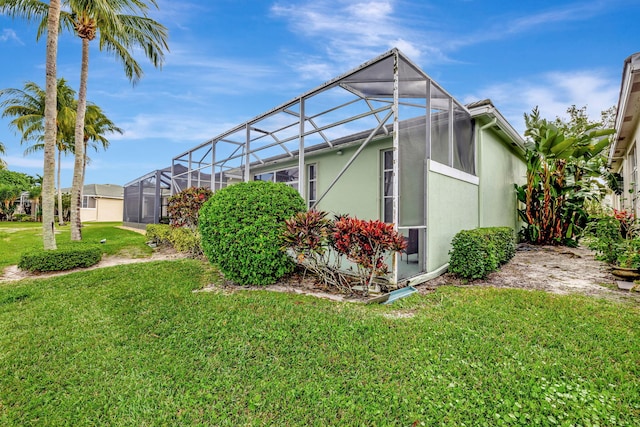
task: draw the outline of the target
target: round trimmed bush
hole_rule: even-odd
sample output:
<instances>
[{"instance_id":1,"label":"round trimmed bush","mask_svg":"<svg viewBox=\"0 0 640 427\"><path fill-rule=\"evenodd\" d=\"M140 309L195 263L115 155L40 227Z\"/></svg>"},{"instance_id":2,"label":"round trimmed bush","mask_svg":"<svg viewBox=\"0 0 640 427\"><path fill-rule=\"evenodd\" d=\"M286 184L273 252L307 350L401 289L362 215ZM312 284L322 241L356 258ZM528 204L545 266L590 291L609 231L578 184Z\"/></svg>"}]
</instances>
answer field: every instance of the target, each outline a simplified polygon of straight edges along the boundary
<instances>
[{"instance_id":1,"label":"round trimmed bush","mask_svg":"<svg viewBox=\"0 0 640 427\"><path fill-rule=\"evenodd\" d=\"M299 212L306 210L305 203L296 190L282 183L252 181L232 185L216 192L200 209L199 222L202 249L211 263L217 264L226 278L242 285L266 285L274 283L280 278L293 270L294 264L283 250L282 232L285 220Z\"/></svg>"}]
</instances>

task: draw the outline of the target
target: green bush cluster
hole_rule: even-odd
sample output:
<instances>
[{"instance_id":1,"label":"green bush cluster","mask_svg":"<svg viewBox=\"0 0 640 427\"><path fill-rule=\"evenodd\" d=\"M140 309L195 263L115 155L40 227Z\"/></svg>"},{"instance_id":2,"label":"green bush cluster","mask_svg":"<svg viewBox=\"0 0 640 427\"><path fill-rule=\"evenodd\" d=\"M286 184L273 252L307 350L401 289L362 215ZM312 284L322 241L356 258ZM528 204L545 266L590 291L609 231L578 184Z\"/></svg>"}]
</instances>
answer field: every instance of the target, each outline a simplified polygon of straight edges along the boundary
<instances>
[{"instance_id":1,"label":"green bush cluster","mask_svg":"<svg viewBox=\"0 0 640 427\"><path fill-rule=\"evenodd\" d=\"M449 271L465 279L482 279L515 256L515 242L513 229L506 227L488 227L461 231L452 239L452 250L449 252L450 256Z\"/></svg>"},{"instance_id":2,"label":"green bush cluster","mask_svg":"<svg viewBox=\"0 0 640 427\"><path fill-rule=\"evenodd\" d=\"M154 243L158 245L167 244L171 244L170 234L171 236L171 227L167 224L147 224L146 229L146 236L147 240Z\"/></svg>"},{"instance_id":3,"label":"green bush cluster","mask_svg":"<svg viewBox=\"0 0 640 427\"><path fill-rule=\"evenodd\" d=\"M640 231L639 224L632 214L625 211L618 211L614 209L613 214L607 214L596 217L592 217L584 232L585 242L588 247L596 252L595 258L620 267L637 269L640 268Z\"/></svg>"},{"instance_id":4,"label":"green bush cluster","mask_svg":"<svg viewBox=\"0 0 640 427\"><path fill-rule=\"evenodd\" d=\"M232 185L216 192L200 209L199 226L204 253L212 263L217 264L226 278L242 285L266 285L274 283L280 278L294 269L294 263L282 249L284 221L299 212L306 210L305 203L296 190L282 183L252 181Z\"/></svg>"},{"instance_id":5,"label":"green bush cluster","mask_svg":"<svg viewBox=\"0 0 640 427\"><path fill-rule=\"evenodd\" d=\"M102 251L100 247L92 245L73 245L73 247L64 248L60 248L56 250L37 250L23 253L18 264L19 269L35 272L62 271L74 268L87 267L97 264L102 258Z\"/></svg>"},{"instance_id":6,"label":"green bush cluster","mask_svg":"<svg viewBox=\"0 0 640 427\"><path fill-rule=\"evenodd\" d=\"M167 224L148 224L146 228L146 236L148 240L158 245L170 245L179 252L187 253L195 257L200 256L202 252L199 232L190 228L184 227L175 228Z\"/></svg>"}]
</instances>

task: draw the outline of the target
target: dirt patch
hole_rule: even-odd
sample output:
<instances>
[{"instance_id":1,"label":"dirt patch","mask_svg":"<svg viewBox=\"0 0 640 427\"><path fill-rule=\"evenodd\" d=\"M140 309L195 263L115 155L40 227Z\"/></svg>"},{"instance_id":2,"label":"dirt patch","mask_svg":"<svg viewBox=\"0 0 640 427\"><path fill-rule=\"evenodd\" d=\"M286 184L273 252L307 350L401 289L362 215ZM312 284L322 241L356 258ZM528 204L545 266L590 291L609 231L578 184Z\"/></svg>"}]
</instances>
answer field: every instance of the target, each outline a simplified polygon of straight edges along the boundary
<instances>
[{"instance_id":1,"label":"dirt patch","mask_svg":"<svg viewBox=\"0 0 640 427\"><path fill-rule=\"evenodd\" d=\"M422 292L429 292L441 285L472 286L487 286L539 290L559 294L568 294L575 293L592 296L609 298L618 300L631 299L640 302L640 294L618 290L616 282L617 278L610 273L610 269L605 263L596 260L592 251L584 247L573 248L549 246L536 246L525 244L518 245L515 257L496 272L492 273L484 280L465 282L448 273L424 284L416 287Z\"/></svg>"}]
</instances>

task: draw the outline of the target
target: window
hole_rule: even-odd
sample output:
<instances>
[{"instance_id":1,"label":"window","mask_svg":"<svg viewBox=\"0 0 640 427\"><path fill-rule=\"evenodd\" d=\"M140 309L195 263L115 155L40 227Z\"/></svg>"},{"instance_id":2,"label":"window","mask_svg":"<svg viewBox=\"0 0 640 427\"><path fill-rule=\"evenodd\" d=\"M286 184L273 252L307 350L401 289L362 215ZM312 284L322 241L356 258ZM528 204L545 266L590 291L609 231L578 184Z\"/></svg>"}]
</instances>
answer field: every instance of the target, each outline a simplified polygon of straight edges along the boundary
<instances>
[{"instance_id":1,"label":"window","mask_svg":"<svg viewBox=\"0 0 640 427\"><path fill-rule=\"evenodd\" d=\"M386 150L381 152L382 154L382 181L381 185L382 189L381 194L382 192L382 218L385 223L393 223L393 160L393 150Z\"/></svg>"},{"instance_id":2,"label":"window","mask_svg":"<svg viewBox=\"0 0 640 427\"><path fill-rule=\"evenodd\" d=\"M294 168L286 169L259 174L254 176L254 180L261 181L266 181L284 183L288 185L297 190L298 190L298 179L299 175L297 166Z\"/></svg>"},{"instance_id":3,"label":"window","mask_svg":"<svg viewBox=\"0 0 640 427\"><path fill-rule=\"evenodd\" d=\"M82 208L95 209L96 207L96 198L93 196L83 196L82 203Z\"/></svg>"},{"instance_id":4,"label":"window","mask_svg":"<svg viewBox=\"0 0 640 427\"><path fill-rule=\"evenodd\" d=\"M316 202L317 198L317 164L308 164L307 167L307 172L308 186L307 190L308 202L308 207L310 208Z\"/></svg>"}]
</instances>

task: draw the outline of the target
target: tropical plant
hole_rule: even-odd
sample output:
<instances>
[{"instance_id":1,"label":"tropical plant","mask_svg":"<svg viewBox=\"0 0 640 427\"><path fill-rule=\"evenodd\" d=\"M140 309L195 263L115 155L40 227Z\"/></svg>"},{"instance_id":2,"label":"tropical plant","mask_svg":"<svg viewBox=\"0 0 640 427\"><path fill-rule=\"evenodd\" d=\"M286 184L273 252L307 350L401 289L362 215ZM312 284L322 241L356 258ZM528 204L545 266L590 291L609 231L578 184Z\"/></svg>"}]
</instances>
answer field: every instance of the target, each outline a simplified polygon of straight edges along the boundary
<instances>
[{"instance_id":1,"label":"tropical plant","mask_svg":"<svg viewBox=\"0 0 640 427\"><path fill-rule=\"evenodd\" d=\"M373 284L375 277L384 276L388 271L388 266L384 259L387 254L401 251L407 247L407 241L394 229L394 225L377 220L363 220L345 215L338 217L333 224L334 229L332 239L333 246L339 255L343 255L350 261L356 264L361 281L364 288L364 294L367 295L369 289Z\"/></svg>"},{"instance_id":2,"label":"tropical plant","mask_svg":"<svg viewBox=\"0 0 640 427\"><path fill-rule=\"evenodd\" d=\"M199 211L202 206L214 193L209 189L204 187L190 187L170 197L167 202L167 212L170 218L170 225L175 228L180 227L186 227L196 231L198 227L198 219Z\"/></svg>"},{"instance_id":3,"label":"tropical plant","mask_svg":"<svg viewBox=\"0 0 640 427\"><path fill-rule=\"evenodd\" d=\"M311 271L324 286L336 289L344 293L353 293L351 280L342 273L341 268L342 257L336 255L332 249L331 243L334 230L333 221L326 217L329 213L312 209L305 212L300 212L285 221L285 228L283 234L284 248L291 252L297 263L305 267L305 271Z\"/></svg>"},{"instance_id":4,"label":"tropical plant","mask_svg":"<svg viewBox=\"0 0 640 427\"><path fill-rule=\"evenodd\" d=\"M640 268L640 236L639 223L630 211L613 209L611 213L605 214L590 218L590 221L584 232L585 239L588 247L596 252L596 259L601 260L614 265L627 268Z\"/></svg>"},{"instance_id":5,"label":"tropical plant","mask_svg":"<svg viewBox=\"0 0 640 427\"><path fill-rule=\"evenodd\" d=\"M342 256L356 265L357 270L356 279L363 288L363 294L367 295L370 287L376 278L383 276L389 271L384 258L392 253L404 250L407 245L406 240L394 229L393 225L376 220L363 220L345 215L338 215L335 220L328 220L326 212L311 210L296 214L285 222L285 229L283 233L284 247L292 252L297 262L313 272L324 285L336 288L344 292L352 292L351 281L341 271Z\"/></svg>"},{"instance_id":6,"label":"tropical plant","mask_svg":"<svg viewBox=\"0 0 640 427\"><path fill-rule=\"evenodd\" d=\"M9 124L22 134L21 143L34 142L25 149L25 155L44 150L44 115L46 92L34 82L27 82L23 90L10 88L11 89L0 90L0 97L6 97L0 105L4 108L2 117L15 117ZM56 123L57 181L58 211L61 211L59 207L62 203L61 182L61 160L62 154L73 152L73 146L72 142L76 108L75 91L67 85L66 80L62 78L57 81L57 116ZM59 215L58 220L60 226L64 224L63 218Z\"/></svg>"},{"instance_id":7,"label":"tropical plant","mask_svg":"<svg viewBox=\"0 0 640 427\"><path fill-rule=\"evenodd\" d=\"M602 168L602 159L599 155L610 143L608 136L613 133L613 129L600 129L600 123L584 123L581 119L576 123L558 127L558 123L553 123L541 118L537 106L530 114L525 114L527 144L525 156L527 168L526 184L516 187L518 200L524 203L524 208L519 211L520 217L527 223L522 233L525 240L537 244L573 244L578 234L589 218L584 207L585 200L598 197L594 187L595 178L599 176Z\"/></svg>"}]
</instances>

